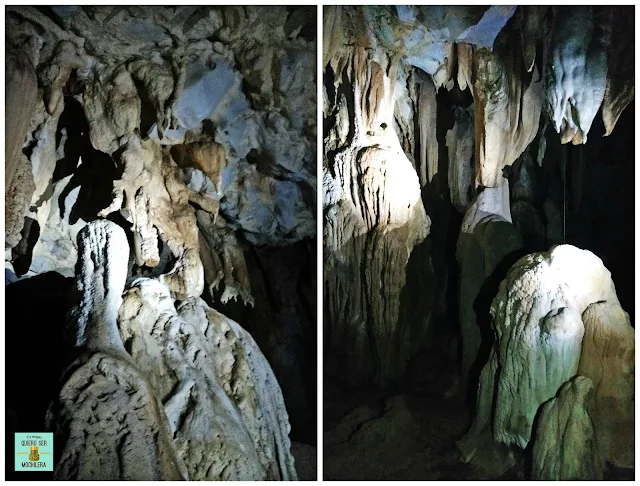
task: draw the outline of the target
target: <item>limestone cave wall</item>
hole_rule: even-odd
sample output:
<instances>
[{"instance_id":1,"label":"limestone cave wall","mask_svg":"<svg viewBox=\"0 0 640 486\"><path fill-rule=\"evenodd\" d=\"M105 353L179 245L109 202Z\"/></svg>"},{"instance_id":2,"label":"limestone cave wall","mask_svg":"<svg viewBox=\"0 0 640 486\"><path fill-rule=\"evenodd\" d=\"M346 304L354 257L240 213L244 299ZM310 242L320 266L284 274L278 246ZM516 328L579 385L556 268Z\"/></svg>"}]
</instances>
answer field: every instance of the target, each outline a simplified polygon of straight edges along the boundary
<instances>
[{"instance_id":1,"label":"limestone cave wall","mask_svg":"<svg viewBox=\"0 0 640 486\"><path fill-rule=\"evenodd\" d=\"M43 384L22 396L19 381L9 379L7 391L8 430L49 430L56 433L56 479L207 479L284 480L297 478L289 438L315 445L316 359L315 271L316 211L316 7L122 6L13 6L6 9L5 281L7 298L8 375L40 376ZM23 361L20 356L39 352L43 358Z\"/></svg>"},{"instance_id":2,"label":"limestone cave wall","mask_svg":"<svg viewBox=\"0 0 640 486\"><path fill-rule=\"evenodd\" d=\"M324 304L325 379L393 391L412 379L408 370L418 351L444 349L456 359L458 377L448 393L466 397L473 426L458 444L464 461L496 477L510 469L536 432L533 420L541 414L533 455L536 479L582 479L602 477L605 463L621 465L625 461L609 449L608 435L622 430L620 424L603 425L597 410L609 398L620 407L620 419L633 429L629 411L634 399L627 393L633 367L634 118L633 7L606 6L375 6L325 6L323 40L323 130ZM591 271L593 289L608 288L598 299L571 277L563 284L533 275L564 259L575 262L557 272ZM598 396L599 379L581 364L610 351L626 363L624 371L616 365L593 365L607 375L606 381L621 384L615 398ZM572 441L589 441L579 465L568 456ZM570 433L553 449L553 424L565 424ZM581 296L544 303L558 292ZM631 439L625 436L623 450L632 451ZM573 251L585 251L590 257L573 257Z\"/></svg>"}]
</instances>

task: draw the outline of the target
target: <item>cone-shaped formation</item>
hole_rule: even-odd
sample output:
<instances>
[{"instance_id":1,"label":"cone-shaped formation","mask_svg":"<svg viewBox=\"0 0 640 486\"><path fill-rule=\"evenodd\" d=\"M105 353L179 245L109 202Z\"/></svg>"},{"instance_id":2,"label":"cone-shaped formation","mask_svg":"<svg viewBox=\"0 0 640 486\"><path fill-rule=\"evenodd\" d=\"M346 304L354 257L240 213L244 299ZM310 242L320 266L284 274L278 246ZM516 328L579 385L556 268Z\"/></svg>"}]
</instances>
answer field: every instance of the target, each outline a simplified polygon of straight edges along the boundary
<instances>
[{"instance_id":1,"label":"cone-shaped formation","mask_svg":"<svg viewBox=\"0 0 640 486\"><path fill-rule=\"evenodd\" d=\"M208 480L296 480L296 474L290 450L288 418L281 392L272 370L252 338L237 324L209 307L199 298L191 298L176 308L169 289L161 280L138 279L123 297L128 257L128 243L123 230L111 221L99 220L88 224L79 234L78 290L80 298L69 323L75 335L74 345L82 354L65 373L62 387L49 413L49 425L55 430L63 451L55 472L57 479L100 480L173 480L177 479Z\"/></svg>"}]
</instances>

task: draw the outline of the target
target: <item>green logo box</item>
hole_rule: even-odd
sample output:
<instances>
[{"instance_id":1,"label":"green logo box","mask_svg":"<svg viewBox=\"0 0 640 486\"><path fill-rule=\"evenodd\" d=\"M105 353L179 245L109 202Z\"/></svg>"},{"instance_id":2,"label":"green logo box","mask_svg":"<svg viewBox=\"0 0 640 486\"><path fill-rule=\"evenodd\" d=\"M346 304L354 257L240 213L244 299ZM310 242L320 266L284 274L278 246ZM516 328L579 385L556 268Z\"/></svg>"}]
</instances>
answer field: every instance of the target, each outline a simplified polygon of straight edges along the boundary
<instances>
[{"instance_id":1,"label":"green logo box","mask_svg":"<svg viewBox=\"0 0 640 486\"><path fill-rule=\"evenodd\" d=\"M53 471L53 433L46 433L37 432L33 433L15 433L15 471Z\"/></svg>"}]
</instances>

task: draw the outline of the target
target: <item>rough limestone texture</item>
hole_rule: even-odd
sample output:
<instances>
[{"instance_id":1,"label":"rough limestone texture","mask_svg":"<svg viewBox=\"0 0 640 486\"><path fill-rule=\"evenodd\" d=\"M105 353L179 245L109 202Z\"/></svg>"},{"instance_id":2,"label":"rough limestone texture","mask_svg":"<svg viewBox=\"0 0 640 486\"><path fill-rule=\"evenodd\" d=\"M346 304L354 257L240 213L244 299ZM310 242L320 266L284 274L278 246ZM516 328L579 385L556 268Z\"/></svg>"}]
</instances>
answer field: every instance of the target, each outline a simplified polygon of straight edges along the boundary
<instances>
[{"instance_id":1,"label":"rough limestone texture","mask_svg":"<svg viewBox=\"0 0 640 486\"><path fill-rule=\"evenodd\" d=\"M594 421L598 442L599 456L619 467L634 467L635 425L635 333L627 314L617 302L608 300L594 303L588 306L582 316L585 328L578 374L588 377L594 384L594 406L591 415Z\"/></svg>"},{"instance_id":2,"label":"rough limestone texture","mask_svg":"<svg viewBox=\"0 0 640 486\"><path fill-rule=\"evenodd\" d=\"M7 57L5 65L5 181L5 248L13 248L20 242L24 219L35 188L30 162L20 150L25 141L30 120L35 111L37 95L37 80L34 68L29 58L22 50L14 49L7 49Z\"/></svg>"},{"instance_id":3,"label":"rough limestone texture","mask_svg":"<svg viewBox=\"0 0 640 486\"><path fill-rule=\"evenodd\" d=\"M7 161L5 266L10 279L26 278L52 271L68 277L76 276L77 262L110 279L112 257L121 265L128 285L140 277L148 277L171 302L197 300L207 290L213 306L237 300L251 308L256 300L277 306L269 293L253 296L244 254L257 246L284 246L316 238L316 10L306 7L268 6L84 6L60 5L45 9L13 5L6 11L7 75ZM275 376L253 341L242 329L209 310L185 317L199 331L209 325L236 329L224 336L239 359L228 380L217 367L217 382L193 390L200 394L198 414L218 420L213 428L199 423L183 424L181 394L170 414L154 386L126 351L120 337L102 336L111 343L107 351L88 337L107 311L109 324L120 304L113 301L104 309L86 311L91 317L74 316L72 330L73 356L84 353L65 377L58 400L57 426L63 435L73 428L69 455L58 477L106 479L190 479L197 478L296 479L289 448L289 420ZM100 438L108 465L76 453L94 454L86 436L97 432L92 424L109 416L129 422L127 431L115 428ZM118 223L126 234L119 257L102 247L123 243L115 233L85 244L104 218ZM97 420L91 409L99 399L99 387L87 387L87 395L77 400L92 373L99 377L114 396ZM274 318L263 323L267 336L283 333L286 323ZM128 435L147 457L143 461L119 443ZM90 300L92 279L83 273L81 294ZM279 359L284 360L277 342L259 342ZM138 472L125 465L124 452L142 463ZM201 338L195 345L212 356L209 339ZM287 372L300 368L298 355L284 366ZM171 426L180 428L180 445L174 443ZM106 251L95 263L85 254ZM122 288L107 292L109 298L121 297ZM91 420L86 430L76 422ZM222 397L225 386L234 399ZM202 450L208 452L205 459L195 458ZM216 463L205 464L211 453Z\"/></svg>"},{"instance_id":4,"label":"rough limestone texture","mask_svg":"<svg viewBox=\"0 0 640 486\"><path fill-rule=\"evenodd\" d=\"M594 254L568 245L560 245L545 253L537 253L523 258L512 267L492 304L491 313L499 347L498 361L501 365L497 386L496 407L494 418L494 436L498 442L526 447L531 433L531 425L537 409L545 400L555 395L560 385L577 372L584 332L581 315L590 304L602 300L618 303L610 273Z\"/></svg>"},{"instance_id":5,"label":"rough limestone texture","mask_svg":"<svg viewBox=\"0 0 640 486\"><path fill-rule=\"evenodd\" d=\"M499 477L512 467L516 463L513 454L506 445L498 443L494 440L492 433L492 425L495 396L495 387L494 378L498 370L498 361L496 357L496 351L495 342L486 365L482 368L479 380L476 404L477 413L474 421L468 432L455 443L461 454L461 462L470 463L473 467L486 473L491 477Z\"/></svg>"},{"instance_id":6,"label":"rough limestone texture","mask_svg":"<svg viewBox=\"0 0 640 486\"><path fill-rule=\"evenodd\" d=\"M124 349L117 328L117 313L122 301L122 295L126 281L129 252L129 246L124 230L109 220L97 220L84 227L78 234L78 254L79 268L76 278L79 301L69 314L74 347L95 351L109 351L123 354Z\"/></svg>"},{"instance_id":7,"label":"rough limestone texture","mask_svg":"<svg viewBox=\"0 0 640 486\"><path fill-rule=\"evenodd\" d=\"M610 273L599 258L587 251L568 245L559 245L544 253L535 253L522 258L511 268L502 283L491 307L492 327L496 335L494 351L481 374L476 419L468 434L458 444L470 461L478 447L489 449L503 445L526 448L531 438L533 422L540 405L555 396L561 385L578 373L587 326L587 322L583 322L583 314L591 304L605 302L615 307L619 305ZM628 381L630 361L623 359L627 366L622 372L620 364L612 365L612 380ZM606 347L606 340L598 339L594 347L599 350ZM622 409L627 406L628 392L621 392ZM489 429L497 446L486 440Z\"/></svg>"},{"instance_id":8,"label":"rough limestone texture","mask_svg":"<svg viewBox=\"0 0 640 486\"><path fill-rule=\"evenodd\" d=\"M24 154L19 152L12 183L5 192L5 247L13 248L18 245L22 237L21 234L24 224L24 216L27 212L35 188L30 163Z\"/></svg>"},{"instance_id":9,"label":"rough limestone texture","mask_svg":"<svg viewBox=\"0 0 640 486\"><path fill-rule=\"evenodd\" d=\"M326 303L330 313L330 346L338 355L336 366L348 371L342 375L355 381L373 379L381 383L394 379L401 373L406 359L407 347L404 341L406 331L398 322L400 294L406 278L405 268L413 247L427 235L429 220L422 205L417 175L402 152L376 147L365 147L355 153L345 152L339 157L337 180L327 175L325 187L325 203L335 197L336 201L326 207L325 238L327 260L325 264Z\"/></svg>"},{"instance_id":10,"label":"rough limestone texture","mask_svg":"<svg viewBox=\"0 0 640 486\"><path fill-rule=\"evenodd\" d=\"M603 35L595 17L594 8L590 6L554 7L554 23L553 38L551 42L550 67L547 71L547 102L555 129L560 134L562 143L566 143L570 141L574 144L586 143L588 133L604 97L607 84L607 53Z\"/></svg>"},{"instance_id":11,"label":"rough limestone texture","mask_svg":"<svg viewBox=\"0 0 640 486\"><path fill-rule=\"evenodd\" d=\"M98 480L231 480L296 480L296 475L290 449L288 418L281 391L268 363L251 337L236 323L210 308L199 298L187 299L176 308L169 288L159 279L140 278L123 294L127 274L129 247L124 231L112 221L99 220L86 225L78 234L79 259L77 281L79 301L70 314L69 339L81 355L64 373L62 387L48 413L48 423L62 445L61 458L54 473L57 479Z\"/></svg>"},{"instance_id":12,"label":"rough limestone texture","mask_svg":"<svg viewBox=\"0 0 640 486\"><path fill-rule=\"evenodd\" d=\"M353 30L337 33L339 39L327 41L337 44L327 68L333 71L333 85L325 86L325 116L334 121L328 125L329 134L325 141L326 160L323 172L325 316L325 340L330 356L327 360L328 368L350 382L373 381L386 384L402 375L411 344L407 342L409 329L399 322L400 295L406 281L406 266L414 246L427 236L430 224L422 203L418 176L401 143L404 123L396 124L398 109L396 99L404 99L404 69L380 51L366 49L373 41L358 36L359 24L353 23ZM336 7L336 15L363 19L361 10ZM403 105L410 113L404 115L413 117L412 108ZM357 39L357 45L349 44Z\"/></svg>"},{"instance_id":13,"label":"rough limestone texture","mask_svg":"<svg viewBox=\"0 0 640 486\"><path fill-rule=\"evenodd\" d=\"M204 269L205 280L210 283L209 292L213 299L217 289L223 286L224 290L219 300L224 304L231 300L239 300L249 305L254 305L254 299L251 294L251 288L249 276L243 250L234 232L221 220L215 221L211 213L197 209L196 216L200 230L200 256Z\"/></svg>"},{"instance_id":14,"label":"rough limestone texture","mask_svg":"<svg viewBox=\"0 0 640 486\"><path fill-rule=\"evenodd\" d=\"M182 180L180 171L167 152L163 152L158 145L149 140L141 140L134 134L124 144L120 159L123 169L122 179L114 181L113 201L109 207L101 211L98 215L105 217L118 209L132 225L136 263L140 266L154 267L159 264L158 241L159 236L166 243L177 261L169 273L160 277L179 298L201 295L204 287L204 276L199 254L198 234L194 210L189 204L189 194Z\"/></svg>"},{"instance_id":15,"label":"rough limestone texture","mask_svg":"<svg viewBox=\"0 0 640 486\"><path fill-rule=\"evenodd\" d=\"M519 40L518 34L510 31L496 53L470 46L465 56L459 58L460 63L464 61L469 64L463 68L472 75L469 81L474 98L475 132L475 167L477 184L487 187L495 187L502 184L502 168L513 163L533 140L538 131L539 123L543 102L543 83L537 66L529 76L531 80L527 86L522 82L524 67L521 58L517 55Z\"/></svg>"},{"instance_id":16,"label":"rough limestone texture","mask_svg":"<svg viewBox=\"0 0 640 486\"><path fill-rule=\"evenodd\" d=\"M11 119L8 148L17 154L22 148L31 163L36 188L32 197L24 191L20 198L31 202L8 205L16 214L8 218L19 223L25 215L39 222L41 239L69 248L75 245L75 234L62 235L44 228L49 216L52 178L56 167L80 154L85 159L97 151L112 158L116 175L124 173L126 156L148 160L134 145L137 138L146 152L154 151L153 167L145 167L149 173L163 172L160 166L172 155L181 159L184 175L176 174L162 191L180 199L176 224L171 224L164 205L135 192L126 195L133 201L151 200L146 211L141 205L134 214L121 214L134 219L136 265L152 273L163 250L156 247L169 245L175 265L165 279L177 296L199 295L204 287L197 235L179 221L196 220L189 202L226 221L228 228L254 245L285 245L316 236L316 153L315 24L302 8L241 6L225 7L55 6L46 14L32 7L14 6L7 11L7 42L12 48L7 90L17 85L29 103L20 103L18 93L7 95L9 109L14 98L19 109ZM188 170L203 170L215 184L215 192L205 195L186 191L190 198L179 195L188 184ZM89 125L75 133L67 127L61 129L57 121L69 115L77 102L82 108L74 123ZM114 201L105 201L95 213L108 207L121 210L116 192ZM21 241L12 222L9 242L13 248ZM67 258L51 269L68 275ZM35 275L45 266L33 267L27 276ZM76 176L84 170L80 163L72 172ZM8 163L9 183L15 166ZM138 172L130 166L124 176ZM81 148L88 141L93 152ZM38 253L33 261L46 257Z\"/></svg>"},{"instance_id":17,"label":"rough limestone texture","mask_svg":"<svg viewBox=\"0 0 640 486\"><path fill-rule=\"evenodd\" d=\"M598 440L593 419L594 401L594 390L592 381L583 376L576 376L562 386L556 396L544 404L540 409L533 448L533 460L532 479L549 481L558 480L603 480L603 462L598 452Z\"/></svg>"},{"instance_id":18,"label":"rough limestone texture","mask_svg":"<svg viewBox=\"0 0 640 486\"><path fill-rule=\"evenodd\" d=\"M82 358L70 368L48 418L55 426L55 439L62 449L62 453L54 471L54 478L60 480L183 480L188 477L184 466L176 453L162 405L145 379L128 361L113 356L109 353L98 352Z\"/></svg>"},{"instance_id":19,"label":"rough limestone texture","mask_svg":"<svg viewBox=\"0 0 640 486\"><path fill-rule=\"evenodd\" d=\"M126 292L119 314L119 327L122 338L137 367L146 377L163 404L177 452L184 462L191 480L295 480L296 476L290 451L289 430L287 415L279 385L268 363L249 334L237 324L209 307L201 299L191 298L176 306L166 286L156 280L142 278L135 281Z\"/></svg>"},{"instance_id":20,"label":"rough limestone texture","mask_svg":"<svg viewBox=\"0 0 640 486\"><path fill-rule=\"evenodd\" d=\"M101 220L84 227L78 235L79 259L79 272L77 278L79 302L70 314L69 333L74 345L84 353L64 372L62 387L50 407L47 419L49 428L53 430L61 452L54 471L54 478L61 480L178 480L187 478L185 468L175 451L162 405L148 382L135 367L125 350L117 328L117 312L121 302L127 272L128 244L124 231L112 222Z\"/></svg>"},{"instance_id":21,"label":"rough limestone texture","mask_svg":"<svg viewBox=\"0 0 640 486\"><path fill-rule=\"evenodd\" d=\"M75 273L75 265L78 257L77 246L77 234L87 223L81 218L71 224L71 211L76 205L80 188L71 186L72 175L70 175L54 183L52 188L53 196L45 200L39 208L35 216L40 228L40 236L33 249L32 259L28 275L38 274L50 271L55 271L67 277L73 277Z\"/></svg>"},{"instance_id":22,"label":"rough limestone texture","mask_svg":"<svg viewBox=\"0 0 640 486\"><path fill-rule=\"evenodd\" d=\"M24 51L15 49L8 49L5 67L5 102L5 190L12 186L14 177L20 164L19 154L26 137L31 117L34 113L36 108L37 80L33 64Z\"/></svg>"},{"instance_id":23,"label":"rough limestone texture","mask_svg":"<svg viewBox=\"0 0 640 486\"><path fill-rule=\"evenodd\" d=\"M87 79L85 90L82 95L82 102L90 129L90 136L93 147L100 151L111 155L121 146L120 138L133 133L140 125L141 102L133 78L124 66L119 66L98 71L91 72L91 78Z\"/></svg>"}]
</instances>

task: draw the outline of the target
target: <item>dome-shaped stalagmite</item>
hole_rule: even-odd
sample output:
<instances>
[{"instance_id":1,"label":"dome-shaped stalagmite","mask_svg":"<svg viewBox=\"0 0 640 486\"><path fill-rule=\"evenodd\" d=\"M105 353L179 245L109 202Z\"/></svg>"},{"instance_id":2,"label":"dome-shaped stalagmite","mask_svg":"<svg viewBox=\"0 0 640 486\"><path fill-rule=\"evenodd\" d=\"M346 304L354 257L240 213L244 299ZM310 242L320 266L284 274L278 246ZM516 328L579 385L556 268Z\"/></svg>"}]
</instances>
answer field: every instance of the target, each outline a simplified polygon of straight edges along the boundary
<instances>
[{"instance_id":1,"label":"dome-shaped stalagmite","mask_svg":"<svg viewBox=\"0 0 640 486\"><path fill-rule=\"evenodd\" d=\"M532 254L519 260L508 272L491 307L492 324L496 337L495 348L482 374L477 413L474 424L469 432L458 444L466 459L473 462L475 451L480 448L508 446L525 449L533 437L535 419L541 406L557 394L562 385L578 374L592 380L593 404L586 412L593 429L589 433L595 437L588 455L603 463L605 459L612 461L616 455L620 465L629 466L628 458L621 457L633 450L633 438L627 438L617 449L610 438L623 430L633 430L633 398L632 387L634 334L625 313L621 309L610 274L599 259L590 252L567 245L559 245L548 252ZM568 469L543 473L570 477L578 472ZM571 447L571 438L563 437L557 444L561 449ZM565 415L572 412L566 395L561 401ZM537 448L551 448L548 432L543 432L545 444ZM614 407L620 412L614 418L608 415ZM545 431L551 426L545 423L538 425ZM547 421L551 412L547 410L543 415ZM615 390L604 383L616 383Z\"/></svg>"}]
</instances>

